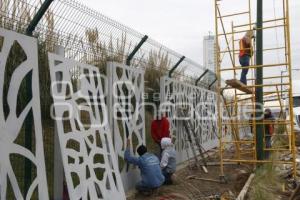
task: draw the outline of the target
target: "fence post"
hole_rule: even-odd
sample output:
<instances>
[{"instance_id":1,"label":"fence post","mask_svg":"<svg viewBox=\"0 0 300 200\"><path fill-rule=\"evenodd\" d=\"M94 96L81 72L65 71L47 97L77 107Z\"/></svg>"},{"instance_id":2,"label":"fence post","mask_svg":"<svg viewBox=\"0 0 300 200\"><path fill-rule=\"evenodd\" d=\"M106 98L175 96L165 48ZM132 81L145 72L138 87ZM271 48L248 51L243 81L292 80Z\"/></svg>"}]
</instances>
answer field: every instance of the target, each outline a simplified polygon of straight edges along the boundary
<instances>
[{"instance_id":1,"label":"fence post","mask_svg":"<svg viewBox=\"0 0 300 200\"><path fill-rule=\"evenodd\" d=\"M54 196L53 194L54 200L62 200L63 198L63 190L64 176L62 160L60 145L58 133L57 129L57 125L55 120L54 118L55 123L54 121L54 176L53 187ZM64 56L65 55L65 51L64 47L60 46L55 46L55 53L58 55ZM61 74L57 73L56 76L56 80L62 80ZM58 88L58 90L61 90L62 87L61 84L56 84Z\"/></svg>"},{"instance_id":2,"label":"fence post","mask_svg":"<svg viewBox=\"0 0 300 200\"><path fill-rule=\"evenodd\" d=\"M257 0L257 37L256 44L257 48L256 55L256 66L263 65L263 14L263 0ZM263 106L261 109L260 105L263 105L263 67L258 67L256 70L256 78L255 85L259 85L259 87L256 87L255 93L256 109L256 117L262 118L260 117L263 116ZM264 143L263 138L264 140L263 132L264 126L262 123L261 125L262 119L257 119L256 130L256 141L257 159L259 160L263 160L264 158Z\"/></svg>"},{"instance_id":3,"label":"fence post","mask_svg":"<svg viewBox=\"0 0 300 200\"><path fill-rule=\"evenodd\" d=\"M39 22L43 16L46 12L49 7L54 0L45 0L38 11L37 12L31 21L26 30L26 35L32 36L32 34Z\"/></svg>"},{"instance_id":4,"label":"fence post","mask_svg":"<svg viewBox=\"0 0 300 200\"><path fill-rule=\"evenodd\" d=\"M146 41L148 38L148 37L149 36L145 35L133 50L128 56L126 60L126 65L130 66L131 62L131 61L137 52Z\"/></svg>"},{"instance_id":5,"label":"fence post","mask_svg":"<svg viewBox=\"0 0 300 200\"><path fill-rule=\"evenodd\" d=\"M182 62L186 57L184 56L182 56L178 62L170 69L169 74L168 73L169 78L172 78L172 75L173 73L176 69Z\"/></svg>"},{"instance_id":6,"label":"fence post","mask_svg":"<svg viewBox=\"0 0 300 200\"><path fill-rule=\"evenodd\" d=\"M195 83L196 87L200 81L209 71L207 68L200 76L196 81Z\"/></svg>"},{"instance_id":7,"label":"fence post","mask_svg":"<svg viewBox=\"0 0 300 200\"><path fill-rule=\"evenodd\" d=\"M25 33L28 36L32 36L33 32L41 19L53 1L54 0L45 0L38 11L37 12L28 26ZM33 116L32 112L29 112L25 122L25 140L24 145L28 150L32 151L32 134ZM32 178L32 164L30 160L25 159L24 166L24 197L26 197L26 193L28 190L31 184ZM27 98L33 97L32 96L32 80L31 76L27 76L26 79L26 94Z\"/></svg>"},{"instance_id":8,"label":"fence post","mask_svg":"<svg viewBox=\"0 0 300 200\"><path fill-rule=\"evenodd\" d=\"M218 80L216 76L215 77L215 78L209 85L208 89L210 90L211 88L216 82Z\"/></svg>"}]
</instances>

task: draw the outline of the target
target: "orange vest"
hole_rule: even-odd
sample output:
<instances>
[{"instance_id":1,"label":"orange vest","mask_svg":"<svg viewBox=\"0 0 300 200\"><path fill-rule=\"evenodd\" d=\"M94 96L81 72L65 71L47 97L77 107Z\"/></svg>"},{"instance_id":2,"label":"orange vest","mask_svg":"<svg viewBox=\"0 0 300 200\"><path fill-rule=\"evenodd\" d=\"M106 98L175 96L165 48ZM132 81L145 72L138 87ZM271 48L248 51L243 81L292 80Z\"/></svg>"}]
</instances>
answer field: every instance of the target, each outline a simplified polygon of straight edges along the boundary
<instances>
[{"instance_id":1,"label":"orange vest","mask_svg":"<svg viewBox=\"0 0 300 200\"><path fill-rule=\"evenodd\" d=\"M252 56L251 44L247 44L246 39L247 38L242 38L239 43L240 44L240 48L239 57L242 57L246 55L251 56Z\"/></svg>"}]
</instances>

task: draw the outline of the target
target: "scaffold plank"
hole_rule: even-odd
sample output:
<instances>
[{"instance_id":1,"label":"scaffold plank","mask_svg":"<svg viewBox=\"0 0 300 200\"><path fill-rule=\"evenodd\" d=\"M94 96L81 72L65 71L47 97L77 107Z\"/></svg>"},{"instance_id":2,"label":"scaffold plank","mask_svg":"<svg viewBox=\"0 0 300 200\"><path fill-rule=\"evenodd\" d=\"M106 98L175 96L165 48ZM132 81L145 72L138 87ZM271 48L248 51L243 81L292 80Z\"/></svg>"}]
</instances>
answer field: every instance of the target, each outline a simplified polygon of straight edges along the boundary
<instances>
[{"instance_id":1,"label":"scaffold plank","mask_svg":"<svg viewBox=\"0 0 300 200\"><path fill-rule=\"evenodd\" d=\"M252 94L252 93L251 89L247 88L245 84L244 84L240 81L236 79L229 79L231 80L226 80L226 84L232 87L233 88L237 89L248 94Z\"/></svg>"}]
</instances>

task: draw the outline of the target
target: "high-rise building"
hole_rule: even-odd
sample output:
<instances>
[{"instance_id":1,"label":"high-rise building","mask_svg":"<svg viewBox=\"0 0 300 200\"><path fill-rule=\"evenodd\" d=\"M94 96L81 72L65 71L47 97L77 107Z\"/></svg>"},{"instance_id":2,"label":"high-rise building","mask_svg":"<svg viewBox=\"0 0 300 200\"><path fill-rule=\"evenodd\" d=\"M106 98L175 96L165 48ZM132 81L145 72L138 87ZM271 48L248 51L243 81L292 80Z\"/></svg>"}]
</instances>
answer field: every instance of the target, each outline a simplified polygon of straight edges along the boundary
<instances>
[{"instance_id":1,"label":"high-rise building","mask_svg":"<svg viewBox=\"0 0 300 200\"><path fill-rule=\"evenodd\" d=\"M203 61L204 67L205 67L210 70L214 72L215 72L216 60L216 49L215 36L211 35L207 35L209 36L205 36L203 40Z\"/></svg>"}]
</instances>

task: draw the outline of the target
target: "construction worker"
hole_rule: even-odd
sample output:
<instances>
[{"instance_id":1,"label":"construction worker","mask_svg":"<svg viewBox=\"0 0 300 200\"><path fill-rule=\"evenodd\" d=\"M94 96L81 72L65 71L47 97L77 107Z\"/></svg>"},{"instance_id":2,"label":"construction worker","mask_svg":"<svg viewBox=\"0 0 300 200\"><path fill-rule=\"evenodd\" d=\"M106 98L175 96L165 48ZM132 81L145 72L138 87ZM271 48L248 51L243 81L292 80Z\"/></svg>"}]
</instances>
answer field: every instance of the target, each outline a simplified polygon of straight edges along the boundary
<instances>
[{"instance_id":1,"label":"construction worker","mask_svg":"<svg viewBox=\"0 0 300 200\"><path fill-rule=\"evenodd\" d=\"M165 137L170 137L170 125L168 120L167 117L163 116L163 117L158 113L157 112L156 119L152 121L151 126L151 133L152 139L153 139L155 143L157 143L160 149L160 153L159 157L160 159L162 151L161 144L161 139Z\"/></svg>"},{"instance_id":2,"label":"construction worker","mask_svg":"<svg viewBox=\"0 0 300 200\"><path fill-rule=\"evenodd\" d=\"M252 30L248 30L244 36L240 41L239 61L241 66L243 67L241 75L240 80L243 84L247 85L247 74L249 69L248 68L250 64L250 58L251 58L253 54L252 39L253 38L254 38Z\"/></svg>"},{"instance_id":3,"label":"construction worker","mask_svg":"<svg viewBox=\"0 0 300 200\"><path fill-rule=\"evenodd\" d=\"M164 137L161 141L161 147L163 151L162 154L160 165L162 169L162 172L165 178L165 184L172 184L172 175L175 173L176 169L176 151L173 144L172 143L172 139L168 137Z\"/></svg>"},{"instance_id":4,"label":"construction worker","mask_svg":"<svg viewBox=\"0 0 300 200\"><path fill-rule=\"evenodd\" d=\"M147 152L147 148L143 145L142 145L137 148L137 152L140 156L138 158L130 155L130 141L128 138L127 143L127 147L125 151L124 157L127 162L134 165L138 166L140 168L141 176L141 181L139 181L136 185L136 189L140 192L145 193L150 192L154 189L158 188L159 187L164 183L165 179L161 171L159 159L153 154Z\"/></svg>"},{"instance_id":5,"label":"construction worker","mask_svg":"<svg viewBox=\"0 0 300 200\"><path fill-rule=\"evenodd\" d=\"M271 139L274 132L274 123L273 125L274 118L272 113L270 109L268 107L266 110L265 108L265 113L264 117L265 123L265 147L267 150L265 152L265 159L268 159L270 155L270 151L268 149L272 147L272 144ZM269 121L269 125L268 123Z\"/></svg>"}]
</instances>

